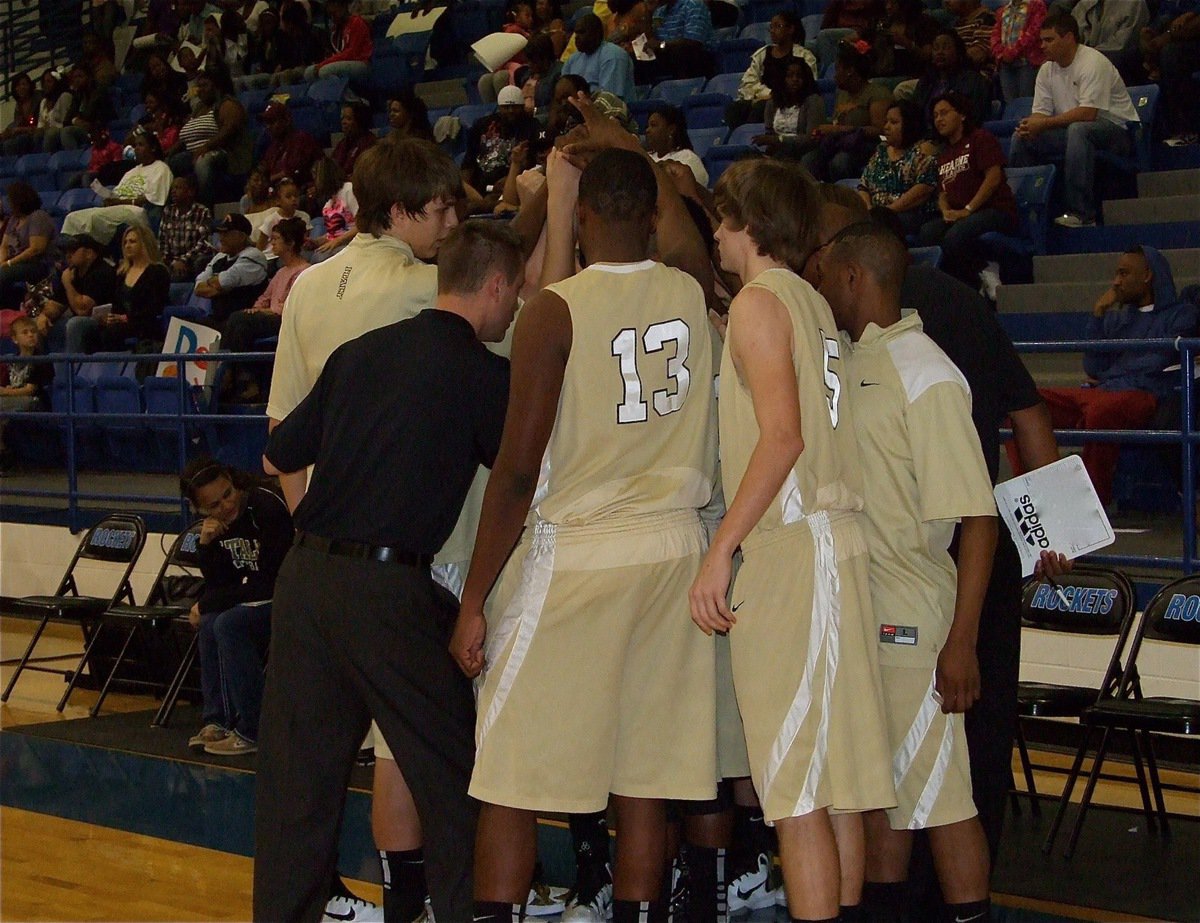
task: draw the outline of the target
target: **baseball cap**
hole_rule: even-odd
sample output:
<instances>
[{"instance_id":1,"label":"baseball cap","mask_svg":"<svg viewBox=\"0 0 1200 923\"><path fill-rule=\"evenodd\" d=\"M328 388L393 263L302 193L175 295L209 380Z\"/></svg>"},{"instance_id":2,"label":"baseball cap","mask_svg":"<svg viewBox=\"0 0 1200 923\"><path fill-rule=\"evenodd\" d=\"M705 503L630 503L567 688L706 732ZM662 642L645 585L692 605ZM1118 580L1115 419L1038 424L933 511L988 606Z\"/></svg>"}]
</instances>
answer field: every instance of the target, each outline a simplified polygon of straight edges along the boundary
<instances>
[{"instance_id":1,"label":"baseball cap","mask_svg":"<svg viewBox=\"0 0 1200 923\"><path fill-rule=\"evenodd\" d=\"M523 106L524 102L523 95L521 89L515 86L510 85L502 88L499 92L497 99L498 106L515 105Z\"/></svg>"},{"instance_id":2,"label":"baseball cap","mask_svg":"<svg viewBox=\"0 0 1200 923\"><path fill-rule=\"evenodd\" d=\"M216 227L217 232L235 231L239 231L248 235L251 233L251 225L247 218L243 215L235 213L231 213L226 215L222 221Z\"/></svg>"}]
</instances>

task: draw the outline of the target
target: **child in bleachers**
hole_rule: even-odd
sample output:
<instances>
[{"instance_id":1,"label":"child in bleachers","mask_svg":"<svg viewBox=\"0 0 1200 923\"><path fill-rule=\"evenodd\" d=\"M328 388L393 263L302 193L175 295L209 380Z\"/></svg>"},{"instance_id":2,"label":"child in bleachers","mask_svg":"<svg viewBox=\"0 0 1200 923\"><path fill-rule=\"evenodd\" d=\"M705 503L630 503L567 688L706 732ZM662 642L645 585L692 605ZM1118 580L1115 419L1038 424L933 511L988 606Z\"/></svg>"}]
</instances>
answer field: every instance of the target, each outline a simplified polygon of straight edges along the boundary
<instances>
[{"instance_id":1,"label":"child in bleachers","mask_svg":"<svg viewBox=\"0 0 1200 923\"><path fill-rule=\"evenodd\" d=\"M197 188L194 176L186 175L174 179L171 192L171 203L164 209L159 232L159 245L163 260L171 274L172 282L192 281L211 257L213 252L211 241L212 213L206 206L196 201Z\"/></svg>"},{"instance_id":2,"label":"child in bleachers","mask_svg":"<svg viewBox=\"0 0 1200 923\"><path fill-rule=\"evenodd\" d=\"M516 71L527 62L523 53L519 53L495 71L486 73L479 78L478 88L481 101L486 103L495 102L501 89L513 83ZM501 32L519 35L527 39L530 37L534 24L534 14L532 2L528 0L511 0L505 14L505 22Z\"/></svg>"},{"instance_id":3,"label":"child in bleachers","mask_svg":"<svg viewBox=\"0 0 1200 923\"><path fill-rule=\"evenodd\" d=\"M275 253L271 244L272 231L278 223L285 219L298 218L303 221L306 231L311 231L311 218L306 212L299 210L300 190L295 180L288 178L280 181L275 188L275 199L277 204L263 213L258 227L255 245L262 251L269 261L277 260L279 255Z\"/></svg>"},{"instance_id":4,"label":"child in bleachers","mask_svg":"<svg viewBox=\"0 0 1200 923\"><path fill-rule=\"evenodd\" d=\"M0 378L0 410L3 414L33 411L41 407L45 391L53 376L53 367L48 363L10 363L0 369L4 373ZM32 318L22 316L13 320L10 329L10 334L21 356L40 355L38 327ZM3 433L6 420L0 417L0 459L4 454Z\"/></svg>"},{"instance_id":5,"label":"child in bleachers","mask_svg":"<svg viewBox=\"0 0 1200 923\"><path fill-rule=\"evenodd\" d=\"M315 261L321 261L329 257L335 250L348 244L356 235L355 217L359 207L351 183L333 160L325 156L314 165L311 198L315 201L324 201L321 210L325 225L325 234L311 239L307 246L313 249Z\"/></svg>"}]
</instances>

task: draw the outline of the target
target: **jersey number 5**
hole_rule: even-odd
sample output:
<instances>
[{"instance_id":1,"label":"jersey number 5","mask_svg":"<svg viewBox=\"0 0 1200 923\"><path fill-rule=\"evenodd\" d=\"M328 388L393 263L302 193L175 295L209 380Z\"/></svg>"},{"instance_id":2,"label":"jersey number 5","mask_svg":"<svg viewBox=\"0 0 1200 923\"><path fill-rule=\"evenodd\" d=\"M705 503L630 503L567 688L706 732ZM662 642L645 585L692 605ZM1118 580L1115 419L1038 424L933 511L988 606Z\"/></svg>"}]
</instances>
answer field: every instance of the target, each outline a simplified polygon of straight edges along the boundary
<instances>
[{"instance_id":1,"label":"jersey number 5","mask_svg":"<svg viewBox=\"0 0 1200 923\"><path fill-rule=\"evenodd\" d=\"M826 396L830 414L832 426L836 429L839 422L839 406L841 390L841 384L837 372L830 368L831 359L840 359L840 345L838 340L825 335L821 332L824 345L824 355L823 376L827 392Z\"/></svg>"},{"instance_id":2,"label":"jersey number 5","mask_svg":"<svg viewBox=\"0 0 1200 923\"><path fill-rule=\"evenodd\" d=\"M690 329L682 319L676 319L654 324L647 328L641 340L645 354L662 352L667 343L675 342L675 355L667 360L667 381L674 387L654 391L651 397L655 411L661 417L681 410L690 386L690 371L686 365L690 344ZM619 424L645 422L648 418L648 405L643 399L643 389L637 366L638 333L635 328L624 328L612 339L611 354L619 360L620 373L624 383L624 400L617 406L617 420Z\"/></svg>"}]
</instances>

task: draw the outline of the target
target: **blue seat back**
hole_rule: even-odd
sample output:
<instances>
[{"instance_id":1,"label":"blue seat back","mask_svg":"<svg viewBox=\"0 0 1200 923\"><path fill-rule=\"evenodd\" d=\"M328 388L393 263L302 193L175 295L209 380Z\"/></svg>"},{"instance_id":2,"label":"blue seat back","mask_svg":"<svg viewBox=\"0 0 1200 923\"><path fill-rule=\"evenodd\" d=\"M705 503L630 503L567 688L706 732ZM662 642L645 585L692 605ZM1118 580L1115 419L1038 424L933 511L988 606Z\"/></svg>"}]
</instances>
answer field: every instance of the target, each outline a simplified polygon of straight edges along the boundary
<instances>
[{"instance_id":1,"label":"blue seat back","mask_svg":"<svg viewBox=\"0 0 1200 923\"><path fill-rule=\"evenodd\" d=\"M349 85L348 77L321 77L308 86L307 95L308 99L315 104L324 105L339 105Z\"/></svg>"},{"instance_id":2,"label":"blue seat back","mask_svg":"<svg viewBox=\"0 0 1200 923\"><path fill-rule=\"evenodd\" d=\"M1045 253L1049 222L1049 208L1056 170L1053 164L1040 166L1006 169L1007 179L1016 199L1020 224L1020 235L1030 241L1036 253Z\"/></svg>"},{"instance_id":3,"label":"blue seat back","mask_svg":"<svg viewBox=\"0 0 1200 923\"><path fill-rule=\"evenodd\" d=\"M770 16L766 20L754 20L744 26L739 35L740 38L753 40L760 46L770 44L769 27Z\"/></svg>"},{"instance_id":4,"label":"blue seat back","mask_svg":"<svg viewBox=\"0 0 1200 923\"><path fill-rule=\"evenodd\" d=\"M717 46L717 60L718 70L722 73L744 72L748 67L753 53L762 47L763 43L755 38L739 38L722 42Z\"/></svg>"},{"instance_id":5,"label":"blue seat back","mask_svg":"<svg viewBox=\"0 0 1200 923\"><path fill-rule=\"evenodd\" d=\"M496 104L468 104L456 108L452 114L459 119L464 131L468 131L477 120L496 111Z\"/></svg>"},{"instance_id":6,"label":"blue seat back","mask_svg":"<svg viewBox=\"0 0 1200 923\"><path fill-rule=\"evenodd\" d=\"M658 100L682 107L686 98L701 92L705 82L705 78L697 77L661 81L653 87L650 97L653 100Z\"/></svg>"},{"instance_id":7,"label":"blue seat back","mask_svg":"<svg viewBox=\"0 0 1200 923\"><path fill-rule=\"evenodd\" d=\"M723 126L725 110L731 101L729 97L723 94L708 92L701 92L685 98L683 108L688 129L702 129Z\"/></svg>"},{"instance_id":8,"label":"blue seat back","mask_svg":"<svg viewBox=\"0 0 1200 923\"><path fill-rule=\"evenodd\" d=\"M710 187L714 186L721 175L734 161L747 157L761 156L761 152L752 146L739 144L723 144L710 147L704 158L704 162L709 175L709 183Z\"/></svg>"},{"instance_id":9,"label":"blue seat back","mask_svg":"<svg viewBox=\"0 0 1200 923\"><path fill-rule=\"evenodd\" d=\"M726 142L727 145L750 145L753 138L766 133L766 127L764 123L745 123L732 130Z\"/></svg>"},{"instance_id":10,"label":"blue seat back","mask_svg":"<svg viewBox=\"0 0 1200 923\"><path fill-rule=\"evenodd\" d=\"M743 74L739 72L718 74L709 80L704 89L704 93L720 93L731 98L736 98L738 90Z\"/></svg>"},{"instance_id":11,"label":"blue seat back","mask_svg":"<svg viewBox=\"0 0 1200 923\"><path fill-rule=\"evenodd\" d=\"M930 246L926 247L921 247L909 248L910 258L914 264L919 264L928 265L936 268L940 266L942 255L942 249L938 246Z\"/></svg>"},{"instance_id":12,"label":"blue seat back","mask_svg":"<svg viewBox=\"0 0 1200 923\"><path fill-rule=\"evenodd\" d=\"M695 153L702 159L714 145L723 144L728 130L723 125L709 128L689 129L688 133Z\"/></svg>"},{"instance_id":13,"label":"blue seat back","mask_svg":"<svg viewBox=\"0 0 1200 923\"><path fill-rule=\"evenodd\" d=\"M1139 115L1140 123L1135 129L1135 152L1134 157L1139 171L1149 171L1151 167L1151 148L1160 90L1159 85L1137 86L1128 88L1131 99Z\"/></svg>"},{"instance_id":14,"label":"blue seat back","mask_svg":"<svg viewBox=\"0 0 1200 923\"><path fill-rule=\"evenodd\" d=\"M31 178L40 175L44 175L50 172L50 165L51 153L29 153L18 158L16 166L18 175L27 181Z\"/></svg>"}]
</instances>

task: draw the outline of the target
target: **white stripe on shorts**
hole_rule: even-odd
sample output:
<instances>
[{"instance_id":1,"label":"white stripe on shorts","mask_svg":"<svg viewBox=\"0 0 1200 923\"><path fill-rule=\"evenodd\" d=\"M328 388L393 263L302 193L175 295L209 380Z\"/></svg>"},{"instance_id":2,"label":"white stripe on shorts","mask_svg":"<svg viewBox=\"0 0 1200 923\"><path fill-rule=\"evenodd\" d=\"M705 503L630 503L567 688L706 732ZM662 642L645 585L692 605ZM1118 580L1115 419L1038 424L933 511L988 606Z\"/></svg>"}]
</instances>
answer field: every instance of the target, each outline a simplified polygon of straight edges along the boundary
<instances>
[{"instance_id":1,"label":"white stripe on shorts","mask_svg":"<svg viewBox=\"0 0 1200 923\"><path fill-rule=\"evenodd\" d=\"M935 697L936 671L930 681L926 696L920 708L893 759L893 775L895 787L899 788L910 770L932 727L934 721L940 713L941 705ZM950 763L953 747L955 715L946 715L944 727L933 767L915 807L907 829L923 829L938 798Z\"/></svg>"},{"instance_id":2,"label":"white stripe on shorts","mask_svg":"<svg viewBox=\"0 0 1200 923\"><path fill-rule=\"evenodd\" d=\"M501 712L530 646L544 606L554 569L556 525L540 520L534 525L534 536L522 564L521 580L517 590L497 625L497 631L490 635L485 643L485 664L492 663L503 651L514 630L518 634L505 664L488 710L477 728L476 745L478 749Z\"/></svg>"},{"instance_id":3,"label":"white stripe on shorts","mask_svg":"<svg viewBox=\"0 0 1200 923\"><path fill-rule=\"evenodd\" d=\"M836 563L827 513L819 512L807 518L814 537L814 591L809 641L803 673L795 695L773 744L764 770L761 788L761 801L766 802L773 784L811 708L813 697L814 676L823 645L827 644L831 630L836 638L836 626L832 624L836 618L837 595L830 596L831 580L826 572L832 567L836 581ZM794 816L810 813L824 765L827 711L819 725L816 745ZM821 693L827 710L832 678L828 674L831 662L828 650L826 656L827 670L826 685ZM836 651L832 656L832 667L836 670Z\"/></svg>"},{"instance_id":4,"label":"white stripe on shorts","mask_svg":"<svg viewBox=\"0 0 1200 923\"><path fill-rule=\"evenodd\" d=\"M936 676L936 672L931 680L927 694L905 737L893 758L893 777L895 785L898 789L911 767L932 725L934 719L940 710L940 705L934 697Z\"/></svg>"},{"instance_id":5,"label":"white stripe on shorts","mask_svg":"<svg viewBox=\"0 0 1200 923\"><path fill-rule=\"evenodd\" d=\"M909 829L924 829L940 794L947 770L949 768L954 741L954 723L957 717L954 713L945 716L946 720L938 752L933 769L914 810L912 818L909 823Z\"/></svg>"}]
</instances>

